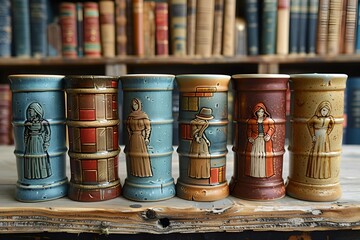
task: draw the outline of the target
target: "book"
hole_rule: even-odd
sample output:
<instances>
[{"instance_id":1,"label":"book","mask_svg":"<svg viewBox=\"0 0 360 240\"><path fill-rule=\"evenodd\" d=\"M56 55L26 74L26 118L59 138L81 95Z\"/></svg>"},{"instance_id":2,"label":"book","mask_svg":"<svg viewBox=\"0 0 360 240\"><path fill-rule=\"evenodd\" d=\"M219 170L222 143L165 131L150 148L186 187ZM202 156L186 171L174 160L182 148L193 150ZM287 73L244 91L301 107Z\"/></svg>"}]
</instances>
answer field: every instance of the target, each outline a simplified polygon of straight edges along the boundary
<instances>
[{"instance_id":1,"label":"book","mask_svg":"<svg viewBox=\"0 0 360 240\"><path fill-rule=\"evenodd\" d=\"M187 22L187 0L170 0L170 24L171 34L170 32L171 38L171 51L173 55L178 56L185 56L187 53L186 45L187 41L186 39L187 29L186 20Z\"/></svg>"},{"instance_id":2,"label":"book","mask_svg":"<svg viewBox=\"0 0 360 240\"><path fill-rule=\"evenodd\" d=\"M300 14L299 21L298 46L298 53L301 54L306 54L306 46L307 28L309 27L307 22L308 12L308 0L300 0Z\"/></svg>"},{"instance_id":3,"label":"book","mask_svg":"<svg viewBox=\"0 0 360 240\"><path fill-rule=\"evenodd\" d=\"M11 113L11 94L10 87L8 83L1 83L0 86L0 145L8 145L13 143L12 138L12 134Z\"/></svg>"},{"instance_id":4,"label":"book","mask_svg":"<svg viewBox=\"0 0 360 240\"><path fill-rule=\"evenodd\" d=\"M347 121L346 134L346 138L345 142L348 144L360 144L360 137L359 139L360 133L360 78L358 77L351 77L347 80L346 91L347 98L346 105Z\"/></svg>"},{"instance_id":5,"label":"book","mask_svg":"<svg viewBox=\"0 0 360 240\"><path fill-rule=\"evenodd\" d=\"M29 4L29 0L12 0L11 4L12 12L12 32L13 36L12 36L14 52L14 56L18 57L27 58L31 56L30 30L30 21Z\"/></svg>"},{"instance_id":6,"label":"book","mask_svg":"<svg viewBox=\"0 0 360 240\"><path fill-rule=\"evenodd\" d=\"M47 17L48 9L47 4L47 0L30 0L29 4L30 12L30 31L31 41L30 39L31 47L31 56L36 58L47 57L47 27L48 21Z\"/></svg>"},{"instance_id":7,"label":"book","mask_svg":"<svg viewBox=\"0 0 360 240\"><path fill-rule=\"evenodd\" d=\"M48 42L47 49L47 55L50 57L58 57L62 56L62 42L61 29L58 18L56 18L52 21L54 22L49 23L47 27L47 44Z\"/></svg>"},{"instance_id":8,"label":"book","mask_svg":"<svg viewBox=\"0 0 360 240\"><path fill-rule=\"evenodd\" d=\"M163 56L168 56L169 52L168 30L168 3L166 2L156 2L155 6L155 10L156 34L155 33L156 41L156 55Z\"/></svg>"},{"instance_id":9,"label":"book","mask_svg":"<svg viewBox=\"0 0 360 240\"><path fill-rule=\"evenodd\" d=\"M236 10L236 1L234 0L225 0L224 5L224 22L223 27L224 25L223 34L223 48L222 52L224 56L234 56L235 52L235 30Z\"/></svg>"},{"instance_id":10,"label":"book","mask_svg":"<svg viewBox=\"0 0 360 240\"><path fill-rule=\"evenodd\" d=\"M83 18L84 24L84 56L87 57L101 57L101 51L100 34L99 11L99 6L97 2L84 2L84 20Z\"/></svg>"},{"instance_id":11,"label":"book","mask_svg":"<svg viewBox=\"0 0 360 240\"><path fill-rule=\"evenodd\" d=\"M260 51L259 40L259 32L260 28L259 19L259 0L245 0L245 17L246 23L247 43L248 55L252 56L254 55L258 55Z\"/></svg>"},{"instance_id":12,"label":"book","mask_svg":"<svg viewBox=\"0 0 360 240\"><path fill-rule=\"evenodd\" d=\"M236 19L235 32L235 55L238 56L246 56L247 54L246 34L246 24L244 19L238 18Z\"/></svg>"},{"instance_id":13,"label":"book","mask_svg":"<svg viewBox=\"0 0 360 240\"><path fill-rule=\"evenodd\" d=\"M214 17L214 0L197 0L196 15L196 25L195 48L195 54L205 57L210 57L212 54L213 27Z\"/></svg>"},{"instance_id":14,"label":"book","mask_svg":"<svg viewBox=\"0 0 360 240\"><path fill-rule=\"evenodd\" d=\"M332 55L336 55L340 53L340 32L342 17L343 0L330 0L329 9L329 14L328 31L327 52L327 54Z\"/></svg>"},{"instance_id":15,"label":"book","mask_svg":"<svg viewBox=\"0 0 360 240\"><path fill-rule=\"evenodd\" d=\"M72 58L76 58L77 56L77 28L76 9L76 5L75 3L67 2L63 2L60 4L59 11L59 18L61 28L62 50L62 55L63 57Z\"/></svg>"},{"instance_id":16,"label":"book","mask_svg":"<svg viewBox=\"0 0 360 240\"><path fill-rule=\"evenodd\" d=\"M317 29L319 6L319 0L309 0L308 12L307 19L307 24L306 43L306 53L309 54L315 54L316 52L316 41Z\"/></svg>"},{"instance_id":17,"label":"book","mask_svg":"<svg viewBox=\"0 0 360 240\"><path fill-rule=\"evenodd\" d=\"M214 27L213 40L213 44L212 55L218 56L217 55L222 55L223 36L224 20L224 0L215 0L214 20Z\"/></svg>"},{"instance_id":18,"label":"book","mask_svg":"<svg viewBox=\"0 0 360 240\"><path fill-rule=\"evenodd\" d=\"M355 52L356 54L360 53L360 1L358 1L357 10L358 14L357 15L357 25L356 29L355 46Z\"/></svg>"},{"instance_id":19,"label":"book","mask_svg":"<svg viewBox=\"0 0 360 240\"><path fill-rule=\"evenodd\" d=\"M299 35L300 13L300 0L291 0L290 3L290 26L291 26L289 30L289 53L292 54L296 54L300 51L298 51Z\"/></svg>"},{"instance_id":20,"label":"book","mask_svg":"<svg viewBox=\"0 0 360 240\"><path fill-rule=\"evenodd\" d=\"M143 0L133 0L133 34L134 40L133 38L134 50L134 54L138 56L144 56L145 51L144 50L144 32L143 28L144 28L143 24L144 4Z\"/></svg>"},{"instance_id":21,"label":"book","mask_svg":"<svg viewBox=\"0 0 360 240\"><path fill-rule=\"evenodd\" d=\"M133 1L131 0L126 0L126 54L129 55L134 55L134 40L133 21L134 20L133 13Z\"/></svg>"},{"instance_id":22,"label":"book","mask_svg":"<svg viewBox=\"0 0 360 240\"><path fill-rule=\"evenodd\" d=\"M319 0L318 21L317 27L316 44L316 53L322 55L327 54L328 31L329 13L329 8L330 0Z\"/></svg>"},{"instance_id":23,"label":"book","mask_svg":"<svg viewBox=\"0 0 360 240\"><path fill-rule=\"evenodd\" d=\"M10 57L11 55L11 48L12 36L11 15L10 0L0 0L0 57Z\"/></svg>"},{"instance_id":24,"label":"book","mask_svg":"<svg viewBox=\"0 0 360 240\"><path fill-rule=\"evenodd\" d=\"M99 3L99 11L100 33L101 40L102 56L104 57L114 57L115 55L115 8L114 1L110 0L100 0Z\"/></svg>"},{"instance_id":25,"label":"book","mask_svg":"<svg viewBox=\"0 0 360 240\"><path fill-rule=\"evenodd\" d=\"M77 54L79 57L83 57L84 55L84 32L83 23L84 25L83 18L83 13L84 15L83 7L83 3L81 2L77 2L76 5L76 14L77 32Z\"/></svg>"},{"instance_id":26,"label":"book","mask_svg":"<svg viewBox=\"0 0 360 240\"><path fill-rule=\"evenodd\" d=\"M289 34L290 14L290 0L279 0L278 5L278 9L277 30L277 38L276 49L276 53L281 55L285 55L289 53Z\"/></svg>"},{"instance_id":27,"label":"book","mask_svg":"<svg viewBox=\"0 0 360 240\"><path fill-rule=\"evenodd\" d=\"M143 32L144 39L144 55L147 56L155 56L155 1L145 1L144 4L143 25L144 34Z\"/></svg>"},{"instance_id":28,"label":"book","mask_svg":"<svg viewBox=\"0 0 360 240\"><path fill-rule=\"evenodd\" d=\"M344 40L344 49L343 53L347 54L351 54L355 53L355 42L356 28L357 12L358 0L347 0L346 11L345 29Z\"/></svg>"},{"instance_id":29,"label":"book","mask_svg":"<svg viewBox=\"0 0 360 240\"><path fill-rule=\"evenodd\" d=\"M127 4L126 0L115 0L115 16L116 36L116 55L120 56L124 56L127 55L127 21L126 10Z\"/></svg>"},{"instance_id":30,"label":"book","mask_svg":"<svg viewBox=\"0 0 360 240\"><path fill-rule=\"evenodd\" d=\"M197 0L187 0L187 45L186 43L187 49L187 55L191 56L195 55L195 45L196 25L196 10Z\"/></svg>"},{"instance_id":31,"label":"book","mask_svg":"<svg viewBox=\"0 0 360 240\"><path fill-rule=\"evenodd\" d=\"M265 55L269 55L277 53L276 52L276 37L277 15L277 0L263 0L263 4L261 10L262 10L261 25L261 46L260 53Z\"/></svg>"}]
</instances>

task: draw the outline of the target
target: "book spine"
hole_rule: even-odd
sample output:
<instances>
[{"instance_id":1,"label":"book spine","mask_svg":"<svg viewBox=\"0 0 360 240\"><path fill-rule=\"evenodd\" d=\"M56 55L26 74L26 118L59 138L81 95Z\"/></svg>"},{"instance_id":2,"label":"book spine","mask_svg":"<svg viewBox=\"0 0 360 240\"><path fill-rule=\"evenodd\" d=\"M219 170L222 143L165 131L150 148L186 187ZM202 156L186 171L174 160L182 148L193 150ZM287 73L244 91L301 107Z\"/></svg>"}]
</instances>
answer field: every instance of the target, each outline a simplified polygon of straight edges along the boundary
<instances>
[{"instance_id":1,"label":"book spine","mask_svg":"<svg viewBox=\"0 0 360 240\"><path fill-rule=\"evenodd\" d=\"M10 0L0 0L0 56L3 57L10 57L11 55L12 28L11 23L11 15Z\"/></svg>"},{"instance_id":2,"label":"book spine","mask_svg":"<svg viewBox=\"0 0 360 240\"><path fill-rule=\"evenodd\" d=\"M299 32L300 11L300 0L291 0L290 3L290 23L289 42L289 53L293 54L297 54L298 52Z\"/></svg>"},{"instance_id":3,"label":"book spine","mask_svg":"<svg viewBox=\"0 0 360 240\"><path fill-rule=\"evenodd\" d=\"M47 56L47 15L48 11L47 4L47 0L30 0L29 6L30 8L30 28L31 42L30 40L31 46L31 55L36 58L39 58Z\"/></svg>"},{"instance_id":4,"label":"book spine","mask_svg":"<svg viewBox=\"0 0 360 240\"><path fill-rule=\"evenodd\" d=\"M299 33L298 38L299 36L298 45L298 53L302 54L306 54L306 36L308 24L307 25L308 7L308 0L300 0L300 6Z\"/></svg>"},{"instance_id":5,"label":"book spine","mask_svg":"<svg viewBox=\"0 0 360 240\"><path fill-rule=\"evenodd\" d=\"M346 14L345 33L344 46L344 53L347 54L351 54L355 53L355 38L356 28L357 10L358 0L349 0L347 1Z\"/></svg>"},{"instance_id":6,"label":"book spine","mask_svg":"<svg viewBox=\"0 0 360 240\"><path fill-rule=\"evenodd\" d=\"M360 53L360 1L358 1L357 10L357 25L355 45L355 52L356 54Z\"/></svg>"},{"instance_id":7,"label":"book spine","mask_svg":"<svg viewBox=\"0 0 360 240\"><path fill-rule=\"evenodd\" d=\"M154 56L155 54L155 2L153 1L145 1L144 4L143 26L144 34L144 46L145 56Z\"/></svg>"},{"instance_id":8,"label":"book spine","mask_svg":"<svg viewBox=\"0 0 360 240\"><path fill-rule=\"evenodd\" d=\"M133 19L134 21L133 12L133 1L131 0L126 0L126 40L127 38L126 45L126 51L127 55L134 55L134 32Z\"/></svg>"},{"instance_id":9,"label":"book spine","mask_svg":"<svg viewBox=\"0 0 360 240\"><path fill-rule=\"evenodd\" d=\"M168 29L168 3L166 2L156 2L155 10L156 26L156 55L166 56L169 54Z\"/></svg>"},{"instance_id":10,"label":"book spine","mask_svg":"<svg viewBox=\"0 0 360 240\"><path fill-rule=\"evenodd\" d=\"M360 144L360 137L359 139L360 131L360 78L358 77L352 77L348 79L346 87L347 102L346 103L347 122L346 133L346 141L344 141L348 144Z\"/></svg>"},{"instance_id":11,"label":"book spine","mask_svg":"<svg viewBox=\"0 0 360 240\"><path fill-rule=\"evenodd\" d=\"M173 55L178 56L185 56L186 54L186 39L187 27L186 23L187 17L187 0L171 0L170 3L170 13L171 45L171 50Z\"/></svg>"},{"instance_id":12,"label":"book spine","mask_svg":"<svg viewBox=\"0 0 360 240\"><path fill-rule=\"evenodd\" d=\"M13 19L12 26L13 32L14 52L14 56L19 57L24 57L26 58L31 56L30 35L30 27L29 0L12 0L12 21Z\"/></svg>"},{"instance_id":13,"label":"book spine","mask_svg":"<svg viewBox=\"0 0 360 240\"><path fill-rule=\"evenodd\" d=\"M236 1L234 0L225 0L224 5L224 20L223 41L223 55L226 56L234 56L235 52L235 30L236 10Z\"/></svg>"},{"instance_id":14,"label":"book spine","mask_svg":"<svg viewBox=\"0 0 360 240\"><path fill-rule=\"evenodd\" d=\"M346 19L346 12L347 4L348 0L342 0L341 10L340 8L341 13L340 18L341 18L340 22L339 39L339 54L344 53L344 45L345 37Z\"/></svg>"},{"instance_id":15,"label":"book spine","mask_svg":"<svg viewBox=\"0 0 360 240\"><path fill-rule=\"evenodd\" d=\"M3 84L0 84L0 145L8 145L12 143L11 136L12 131L11 116L11 93L10 89L9 84L5 83L1 83Z\"/></svg>"},{"instance_id":16,"label":"book spine","mask_svg":"<svg viewBox=\"0 0 360 240\"><path fill-rule=\"evenodd\" d=\"M235 35L236 33L235 39L236 37L235 44L235 55L238 56L246 56L247 54L246 34L246 25L244 20L242 19L236 19L236 30Z\"/></svg>"},{"instance_id":17,"label":"book spine","mask_svg":"<svg viewBox=\"0 0 360 240\"><path fill-rule=\"evenodd\" d=\"M127 5L126 0L115 0L115 11L116 39L116 54L119 56L123 56L127 55L127 24L126 9Z\"/></svg>"},{"instance_id":18,"label":"book spine","mask_svg":"<svg viewBox=\"0 0 360 240\"><path fill-rule=\"evenodd\" d=\"M259 4L258 0L245 0L245 11L247 39L247 47L248 55L252 56L254 55L258 55L259 53L259 9Z\"/></svg>"},{"instance_id":19,"label":"book spine","mask_svg":"<svg viewBox=\"0 0 360 240\"><path fill-rule=\"evenodd\" d=\"M271 54L275 54L276 38L276 34L277 12L277 0L264 0L263 2L262 13L262 17L261 38L262 38L261 45L261 54L267 55Z\"/></svg>"},{"instance_id":20,"label":"book spine","mask_svg":"<svg viewBox=\"0 0 360 240\"><path fill-rule=\"evenodd\" d=\"M276 53L281 55L285 55L289 53L289 33L290 13L290 1L288 0L279 0L278 5L278 10L277 31L277 40Z\"/></svg>"},{"instance_id":21,"label":"book spine","mask_svg":"<svg viewBox=\"0 0 360 240\"><path fill-rule=\"evenodd\" d=\"M319 0L318 22L317 26L316 47L316 53L322 55L323 55L327 54L327 50L328 32L329 12L329 8L330 0Z\"/></svg>"},{"instance_id":22,"label":"book spine","mask_svg":"<svg viewBox=\"0 0 360 240\"><path fill-rule=\"evenodd\" d=\"M308 17L308 22L307 26L308 26L307 32L307 36L306 53L311 54L315 54L316 52L316 41L317 27L319 7L319 0L309 0Z\"/></svg>"},{"instance_id":23,"label":"book spine","mask_svg":"<svg viewBox=\"0 0 360 240\"><path fill-rule=\"evenodd\" d=\"M60 22L62 37L61 36L62 42L62 56L70 58L74 58L77 57L77 34L76 11L76 5L73 3L68 2L64 2L60 4L59 16L60 14Z\"/></svg>"},{"instance_id":24,"label":"book spine","mask_svg":"<svg viewBox=\"0 0 360 240\"><path fill-rule=\"evenodd\" d=\"M213 45L212 54L215 55L221 55L222 53L223 34L224 20L224 0L215 0L214 20L214 26L213 41Z\"/></svg>"},{"instance_id":25,"label":"book spine","mask_svg":"<svg viewBox=\"0 0 360 240\"><path fill-rule=\"evenodd\" d=\"M210 57L212 54L212 45L213 33L214 11L214 0L197 0L196 26L195 54L205 57Z\"/></svg>"},{"instance_id":26,"label":"book spine","mask_svg":"<svg viewBox=\"0 0 360 240\"><path fill-rule=\"evenodd\" d=\"M143 0L133 0L133 17L134 43L133 41L134 47L134 54L138 56L143 56L145 52L144 49L144 31L143 20L144 8L144 4Z\"/></svg>"},{"instance_id":27,"label":"book spine","mask_svg":"<svg viewBox=\"0 0 360 240\"><path fill-rule=\"evenodd\" d=\"M83 24L84 26L83 17L84 12L83 9L83 3L79 2L77 2L76 5L76 11L77 29L77 54L79 57L83 57L84 55L84 31Z\"/></svg>"},{"instance_id":28,"label":"book spine","mask_svg":"<svg viewBox=\"0 0 360 240\"><path fill-rule=\"evenodd\" d=\"M47 43L48 41L47 52L49 57L58 57L62 55L62 43L61 28L58 22L58 20L56 20L51 23L48 24L47 29Z\"/></svg>"},{"instance_id":29,"label":"book spine","mask_svg":"<svg viewBox=\"0 0 360 240\"><path fill-rule=\"evenodd\" d=\"M84 56L89 57L101 57L100 31L99 18L99 8L98 3L94 2L85 2L84 5Z\"/></svg>"},{"instance_id":30,"label":"book spine","mask_svg":"<svg viewBox=\"0 0 360 240\"><path fill-rule=\"evenodd\" d=\"M102 53L103 57L114 57L115 55L115 8L114 1L110 0L102 0L100 1L99 2L99 12L100 30Z\"/></svg>"},{"instance_id":31,"label":"book spine","mask_svg":"<svg viewBox=\"0 0 360 240\"><path fill-rule=\"evenodd\" d=\"M342 17L342 10L343 4L342 0L330 0L329 8L329 12L328 33L327 54L332 55L336 55L340 53L340 32Z\"/></svg>"},{"instance_id":32,"label":"book spine","mask_svg":"<svg viewBox=\"0 0 360 240\"><path fill-rule=\"evenodd\" d=\"M191 56L195 55L195 44L196 26L196 1L198 0L187 0L187 55Z\"/></svg>"}]
</instances>

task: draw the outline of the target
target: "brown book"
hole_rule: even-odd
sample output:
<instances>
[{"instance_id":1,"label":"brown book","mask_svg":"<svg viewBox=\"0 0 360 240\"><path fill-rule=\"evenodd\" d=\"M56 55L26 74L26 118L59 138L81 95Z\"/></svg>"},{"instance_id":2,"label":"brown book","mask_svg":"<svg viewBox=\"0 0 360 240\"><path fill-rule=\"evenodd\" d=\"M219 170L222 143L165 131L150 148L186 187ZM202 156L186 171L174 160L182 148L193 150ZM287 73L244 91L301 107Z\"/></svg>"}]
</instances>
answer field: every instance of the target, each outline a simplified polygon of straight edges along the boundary
<instances>
[{"instance_id":1,"label":"brown book","mask_svg":"<svg viewBox=\"0 0 360 240\"><path fill-rule=\"evenodd\" d=\"M328 33L327 54L332 55L336 55L340 53L340 32L342 17L343 0L330 0L329 9L329 14Z\"/></svg>"},{"instance_id":2,"label":"brown book","mask_svg":"<svg viewBox=\"0 0 360 240\"><path fill-rule=\"evenodd\" d=\"M187 16L187 0L170 0L170 18L171 40L171 50L173 55L178 56L184 56L187 54L186 45L186 36L187 30L186 26Z\"/></svg>"},{"instance_id":3,"label":"brown book","mask_svg":"<svg viewBox=\"0 0 360 240\"><path fill-rule=\"evenodd\" d=\"M144 36L144 46L145 56L154 56L155 54L155 1L145 1L144 4L143 24Z\"/></svg>"},{"instance_id":4,"label":"brown book","mask_svg":"<svg viewBox=\"0 0 360 240\"><path fill-rule=\"evenodd\" d=\"M224 5L224 21L223 42L223 55L226 56L234 56L235 52L235 33L234 28L235 30L236 10L236 0L225 0Z\"/></svg>"},{"instance_id":5,"label":"brown book","mask_svg":"<svg viewBox=\"0 0 360 240\"><path fill-rule=\"evenodd\" d=\"M195 45L196 25L196 1L198 0L187 0L187 35L186 33L187 39L187 55L191 55L189 56L195 55Z\"/></svg>"},{"instance_id":6,"label":"brown book","mask_svg":"<svg viewBox=\"0 0 360 240\"><path fill-rule=\"evenodd\" d=\"M347 4L348 0L342 0L341 15L340 29L339 38L339 54L343 53L344 51L345 32L346 22L346 12Z\"/></svg>"},{"instance_id":7,"label":"brown book","mask_svg":"<svg viewBox=\"0 0 360 240\"><path fill-rule=\"evenodd\" d=\"M11 93L10 88L8 83L1 83L0 86L0 145L8 145L13 143L12 136L11 112Z\"/></svg>"},{"instance_id":8,"label":"brown book","mask_svg":"<svg viewBox=\"0 0 360 240\"><path fill-rule=\"evenodd\" d=\"M85 2L84 5L84 56L87 57L101 57L101 49L100 37L99 14L99 10L98 3L94 2Z\"/></svg>"},{"instance_id":9,"label":"brown book","mask_svg":"<svg viewBox=\"0 0 360 240\"><path fill-rule=\"evenodd\" d=\"M347 54L351 54L355 53L355 40L357 17L357 12L358 0L347 0L346 13L345 31L344 38L345 36L344 43L344 49L343 53Z\"/></svg>"},{"instance_id":10,"label":"brown book","mask_svg":"<svg viewBox=\"0 0 360 240\"><path fill-rule=\"evenodd\" d=\"M215 0L214 19L214 26L213 41L213 45L212 54L215 55L221 55L222 51L223 30L224 10L224 0Z\"/></svg>"},{"instance_id":11,"label":"brown book","mask_svg":"<svg viewBox=\"0 0 360 240\"><path fill-rule=\"evenodd\" d=\"M205 57L210 57L212 54L213 27L214 17L214 0L197 0L196 19L196 29L195 50L195 54Z\"/></svg>"},{"instance_id":12,"label":"brown book","mask_svg":"<svg viewBox=\"0 0 360 240\"><path fill-rule=\"evenodd\" d=\"M112 0L101 0L99 2L100 24L101 41L102 49L102 55L105 57L114 57L115 55L115 10L114 1Z\"/></svg>"},{"instance_id":13,"label":"brown book","mask_svg":"<svg viewBox=\"0 0 360 240\"><path fill-rule=\"evenodd\" d=\"M134 54L138 56L144 56L145 51L144 50L144 32L143 19L144 5L144 1L142 0L133 0L133 32L134 40L133 38L134 50Z\"/></svg>"},{"instance_id":14,"label":"brown book","mask_svg":"<svg viewBox=\"0 0 360 240\"><path fill-rule=\"evenodd\" d=\"M133 27L134 29L133 22L134 18L133 17L133 1L131 0L126 0L126 31L127 45L126 43L127 51L127 55L134 55L134 32Z\"/></svg>"},{"instance_id":15,"label":"brown book","mask_svg":"<svg viewBox=\"0 0 360 240\"><path fill-rule=\"evenodd\" d=\"M60 16L60 23L62 35L62 55L65 57L72 58L76 58L77 56L77 28L76 11L76 7L75 3L65 2L64 2L60 4L60 8L59 12Z\"/></svg>"},{"instance_id":16,"label":"brown book","mask_svg":"<svg viewBox=\"0 0 360 240\"><path fill-rule=\"evenodd\" d=\"M316 43L316 53L322 55L328 54L327 53L327 46L328 32L329 12L329 8L330 0L319 0L319 8L318 19Z\"/></svg>"},{"instance_id":17,"label":"brown book","mask_svg":"<svg viewBox=\"0 0 360 240\"><path fill-rule=\"evenodd\" d=\"M166 2L156 2L155 10L156 28L156 55L165 56L169 55L168 28L168 3Z\"/></svg>"},{"instance_id":18,"label":"brown book","mask_svg":"<svg viewBox=\"0 0 360 240\"><path fill-rule=\"evenodd\" d=\"M277 54L284 55L288 54L289 52L289 33L290 13L290 1L288 0L279 0L278 3L278 9L277 30L277 43L276 50Z\"/></svg>"},{"instance_id":19,"label":"brown book","mask_svg":"<svg viewBox=\"0 0 360 240\"><path fill-rule=\"evenodd\" d=\"M127 30L126 26L127 22L126 13L126 0L115 0L115 17L116 37L116 55L120 56L124 56L127 55L127 36L126 32Z\"/></svg>"}]
</instances>

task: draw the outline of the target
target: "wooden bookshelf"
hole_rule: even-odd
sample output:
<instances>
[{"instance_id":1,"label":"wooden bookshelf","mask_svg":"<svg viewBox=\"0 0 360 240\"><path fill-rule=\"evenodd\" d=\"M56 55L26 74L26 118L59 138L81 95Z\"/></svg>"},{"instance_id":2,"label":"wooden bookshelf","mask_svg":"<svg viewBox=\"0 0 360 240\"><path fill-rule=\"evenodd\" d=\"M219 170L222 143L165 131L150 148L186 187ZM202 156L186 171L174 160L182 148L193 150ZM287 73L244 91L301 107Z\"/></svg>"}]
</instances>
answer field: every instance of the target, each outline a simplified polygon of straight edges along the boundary
<instances>
[{"instance_id":1,"label":"wooden bookshelf","mask_svg":"<svg viewBox=\"0 0 360 240\"><path fill-rule=\"evenodd\" d=\"M219 232L240 232L249 230L254 231L253 235L256 236L256 232L273 231L322 231L345 230L360 230L360 177L358 173L360 166L360 148L356 146L344 145L343 150L340 177L343 193L342 197L336 202L310 202L297 200L289 197L274 201L247 201L231 197L215 202L195 202L182 200L176 197L169 200L158 202L133 202L120 197L109 201L90 203L85 203L72 201L65 197L54 201L34 203L22 203L14 200L14 190L17 177L16 173L15 158L13 154L14 146L0 146L0 209L0 233L28 233L51 232L74 233L121 234L149 233L154 234ZM233 154L229 145L229 153L227 159L227 179L231 179L233 164ZM125 180L125 163L123 151L121 152L119 163L121 182ZM176 151L173 155L173 175L176 180L178 176L178 161ZM284 163L284 179L288 173L288 153L286 153Z\"/></svg>"}]
</instances>

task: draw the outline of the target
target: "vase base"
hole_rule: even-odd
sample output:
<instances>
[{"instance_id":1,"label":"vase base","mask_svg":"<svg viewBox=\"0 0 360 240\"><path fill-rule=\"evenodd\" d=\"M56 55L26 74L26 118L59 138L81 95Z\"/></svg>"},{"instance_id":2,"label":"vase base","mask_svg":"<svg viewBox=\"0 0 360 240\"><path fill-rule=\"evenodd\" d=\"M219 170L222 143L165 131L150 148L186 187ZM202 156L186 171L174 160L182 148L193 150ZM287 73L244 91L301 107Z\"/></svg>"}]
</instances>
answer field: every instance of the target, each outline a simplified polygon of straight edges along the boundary
<instances>
[{"instance_id":1,"label":"vase base","mask_svg":"<svg viewBox=\"0 0 360 240\"><path fill-rule=\"evenodd\" d=\"M77 201L88 202L92 202L109 200L117 197L120 196L121 192L121 188L120 181L118 180L113 182L108 185L103 186L95 185L87 185L75 184L70 182L68 197L73 200Z\"/></svg>"},{"instance_id":2,"label":"vase base","mask_svg":"<svg viewBox=\"0 0 360 240\"><path fill-rule=\"evenodd\" d=\"M299 182L292 180L289 178L287 183L286 186L286 193L290 196L298 199L310 201L316 201L321 202L334 201L340 198L341 196L341 188L340 183L330 184L319 185L313 184L307 184Z\"/></svg>"},{"instance_id":3,"label":"vase base","mask_svg":"<svg viewBox=\"0 0 360 240\"><path fill-rule=\"evenodd\" d=\"M144 184L140 184L129 182L126 178L123 188L123 196L129 200L145 202L150 201L160 201L164 200L169 199L175 196L175 185L173 179L170 181L166 183L160 184L154 184L148 185Z\"/></svg>"},{"instance_id":4,"label":"vase base","mask_svg":"<svg viewBox=\"0 0 360 240\"><path fill-rule=\"evenodd\" d=\"M19 201L24 202L37 202L53 200L63 197L67 195L68 187L68 179L66 178L62 180L51 184L41 185L25 185L19 182L17 183L16 188L15 198Z\"/></svg>"},{"instance_id":5,"label":"vase base","mask_svg":"<svg viewBox=\"0 0 360 240\"><path fill-rule=\"evenodd\" d=\"M177 196L184 199L188 200L197 201L213 201L220 200L226 198L229 194L229 188L227 182L212 186L210 185L192 185L184 183L178 180L176 185L177 191Z\"/></svg>"}]
</instances>

